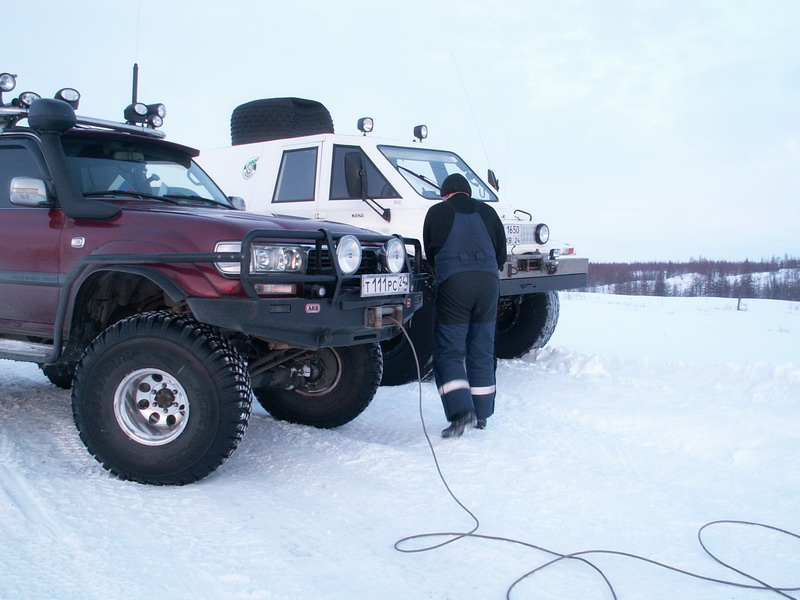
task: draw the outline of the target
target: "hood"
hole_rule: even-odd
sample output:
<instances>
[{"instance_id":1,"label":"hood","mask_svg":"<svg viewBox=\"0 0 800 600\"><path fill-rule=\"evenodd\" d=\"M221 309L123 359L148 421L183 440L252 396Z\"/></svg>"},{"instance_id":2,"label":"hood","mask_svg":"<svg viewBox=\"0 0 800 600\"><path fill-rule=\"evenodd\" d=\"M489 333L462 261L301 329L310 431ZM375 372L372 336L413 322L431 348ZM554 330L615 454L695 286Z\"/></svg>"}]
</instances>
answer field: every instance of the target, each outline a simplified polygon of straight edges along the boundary
<instances>
[{"instance_id":1,"label":"hood","mask_svg":"<svg viewBox=\"0 0 800 600\"><path fill-rule=\"evenodd\" d=\"M205 226L212 227L216 224L222 229L237 230L243 235L252 229L276 229L296 231L313 231L324 229L337 233L375 233L372 231L341 223L288 215L253 213L226 209L201 206L181 206L155 202L121 203L124 212L129 214L158 213L168 220L178 222L187 227L191 227L193 222L198 223L202 222Z\"/></svg>"}]
</instances>

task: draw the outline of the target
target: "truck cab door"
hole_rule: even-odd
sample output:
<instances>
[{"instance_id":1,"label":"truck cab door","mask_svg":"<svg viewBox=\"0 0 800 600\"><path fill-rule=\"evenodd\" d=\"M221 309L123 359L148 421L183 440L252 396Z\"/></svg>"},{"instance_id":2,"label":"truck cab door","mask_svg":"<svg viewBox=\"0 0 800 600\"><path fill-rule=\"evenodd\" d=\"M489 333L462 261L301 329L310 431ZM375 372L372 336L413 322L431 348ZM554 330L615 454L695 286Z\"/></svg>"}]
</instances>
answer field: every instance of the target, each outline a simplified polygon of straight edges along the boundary
<instances>
[{"instance_id":1,"label":"truck cab door","mask_svg":"<svg viewBox=\"0 0 800 600\"><path fill-rule=\"evenodd\" d=\"M330 186L327 219L350 223L364 228L387 232L391 229L391 207L400 195L363 150L359 146L334 145L331 158Z\"/></svg>"},{"instance_id":2,"label":"truck cab door","mask_svg":"<svg viewBox=\"0 0 800 600\"><path fill-rule=\"evenodd\" d=\"M52 338L60 287L59 258L60 240L64 220L63 213L48 202L46 184L49 178L40 150L33 140L20 137L0 141L0 329L6 334Z\"/></svg>"}]
</instances>

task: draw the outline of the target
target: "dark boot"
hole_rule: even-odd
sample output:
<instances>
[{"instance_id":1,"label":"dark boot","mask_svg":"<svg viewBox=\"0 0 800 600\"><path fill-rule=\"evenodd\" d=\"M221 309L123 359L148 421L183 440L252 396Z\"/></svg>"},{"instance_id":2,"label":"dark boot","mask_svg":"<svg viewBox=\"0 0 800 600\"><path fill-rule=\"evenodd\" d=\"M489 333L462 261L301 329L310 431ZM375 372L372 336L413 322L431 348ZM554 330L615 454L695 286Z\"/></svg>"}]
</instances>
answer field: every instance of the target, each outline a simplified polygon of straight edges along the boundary
<instances>
[{"instance_id":1,"label":"dark boot","mask_svg":"<svg viewBox=\"0 0 800 600\"><path fill-rule=\"evenodd\" d=\"M485 429L487 425L487 419L477 419L476 423L475 423L474 427L481 430Z\"/></svg>"},{"instance_id":2,"label":"dark boot","mask_svg":"<svg viewBox=\"0 0 800 600\"><path fill-rule=\"evenodd\" d=\"M472 412L457 414L451 422L450 426L443 430L441 434L443 438L458 437L462 435L467 424L472 422L474 415Z\"/></svg>"}]
</instances>

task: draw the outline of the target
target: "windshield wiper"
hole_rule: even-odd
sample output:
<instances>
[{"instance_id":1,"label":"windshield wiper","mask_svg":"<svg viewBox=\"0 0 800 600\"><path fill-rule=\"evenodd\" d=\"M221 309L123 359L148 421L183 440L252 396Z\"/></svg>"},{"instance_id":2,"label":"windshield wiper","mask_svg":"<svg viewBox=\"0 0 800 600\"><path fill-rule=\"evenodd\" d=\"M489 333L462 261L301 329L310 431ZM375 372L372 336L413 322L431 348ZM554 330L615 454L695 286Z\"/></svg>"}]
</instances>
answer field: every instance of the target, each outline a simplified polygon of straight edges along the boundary
<instances>
[{"instance_id":1,"label":"windshield wiper","mask_svg":"<svg viewBox=\"0 0 800 600\"><path fill-rule=\"evenodd\" d=\"M210 205L223 208L230 208L230 206L209 198L207 198L197 195L175 194L167 194L162 198L167 198L177 202L181 200L188 200L195 203L201 203L205 205Z\"/></svg>"},{"instance_id":2,"label":"windshield wiper","mask_svg":"<svg viewBox=\"0 0 800 600\"><path fill-rule=\"evenodd\" d=\"M105 196L133 198L143 200L147 199L167 202L174 204L180 204L175 200L168 197L133 191L121 190L107 190L103 191L88 192L83 194L86 197L101 197Z\"/></svg>"},{"instance_id":3,"label":"windshield wiper","mask_svg":"<svg viewBox=\"0 0 800 600\"><path fill-rule=\"evenodd\" d=\"M440 190L440 186L430 180L424 176L413 171L401 165L397 165L396 167L398 170L402 170L407 172L413 176L419 179L425 183L432 186L437 190Z\"/></svg>"}]
</instances>

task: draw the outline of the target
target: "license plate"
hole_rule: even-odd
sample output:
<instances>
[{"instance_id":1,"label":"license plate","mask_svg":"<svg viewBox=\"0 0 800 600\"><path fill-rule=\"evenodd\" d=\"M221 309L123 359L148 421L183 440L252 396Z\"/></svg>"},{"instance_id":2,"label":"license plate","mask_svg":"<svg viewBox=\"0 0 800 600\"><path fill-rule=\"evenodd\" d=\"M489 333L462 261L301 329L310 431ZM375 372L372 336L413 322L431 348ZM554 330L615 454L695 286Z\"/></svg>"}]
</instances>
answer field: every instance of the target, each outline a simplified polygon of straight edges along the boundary
<instances>
[{"instance_id":1,"label":"license plate","mask_svg":"<svg viewBox=\"0 0 800 600\"><path fill-rule=\"evenodd\" d=\"M409 274L389 274L385 275L362 275L361 280L361 296L363 297L402 294L408 293L410 289L410 283Z\"/></svg>"},{"instance_id":2,"label":"license plate","mask_svg":"<svg viewBox=\"0 0 800 600\"><path fill-rule=\"evenodd\" d=\"M525 224L505 224L506 236L508 245L520 245L528 242L526 233L527 233Z\"/></svg>"}]
</instances>

